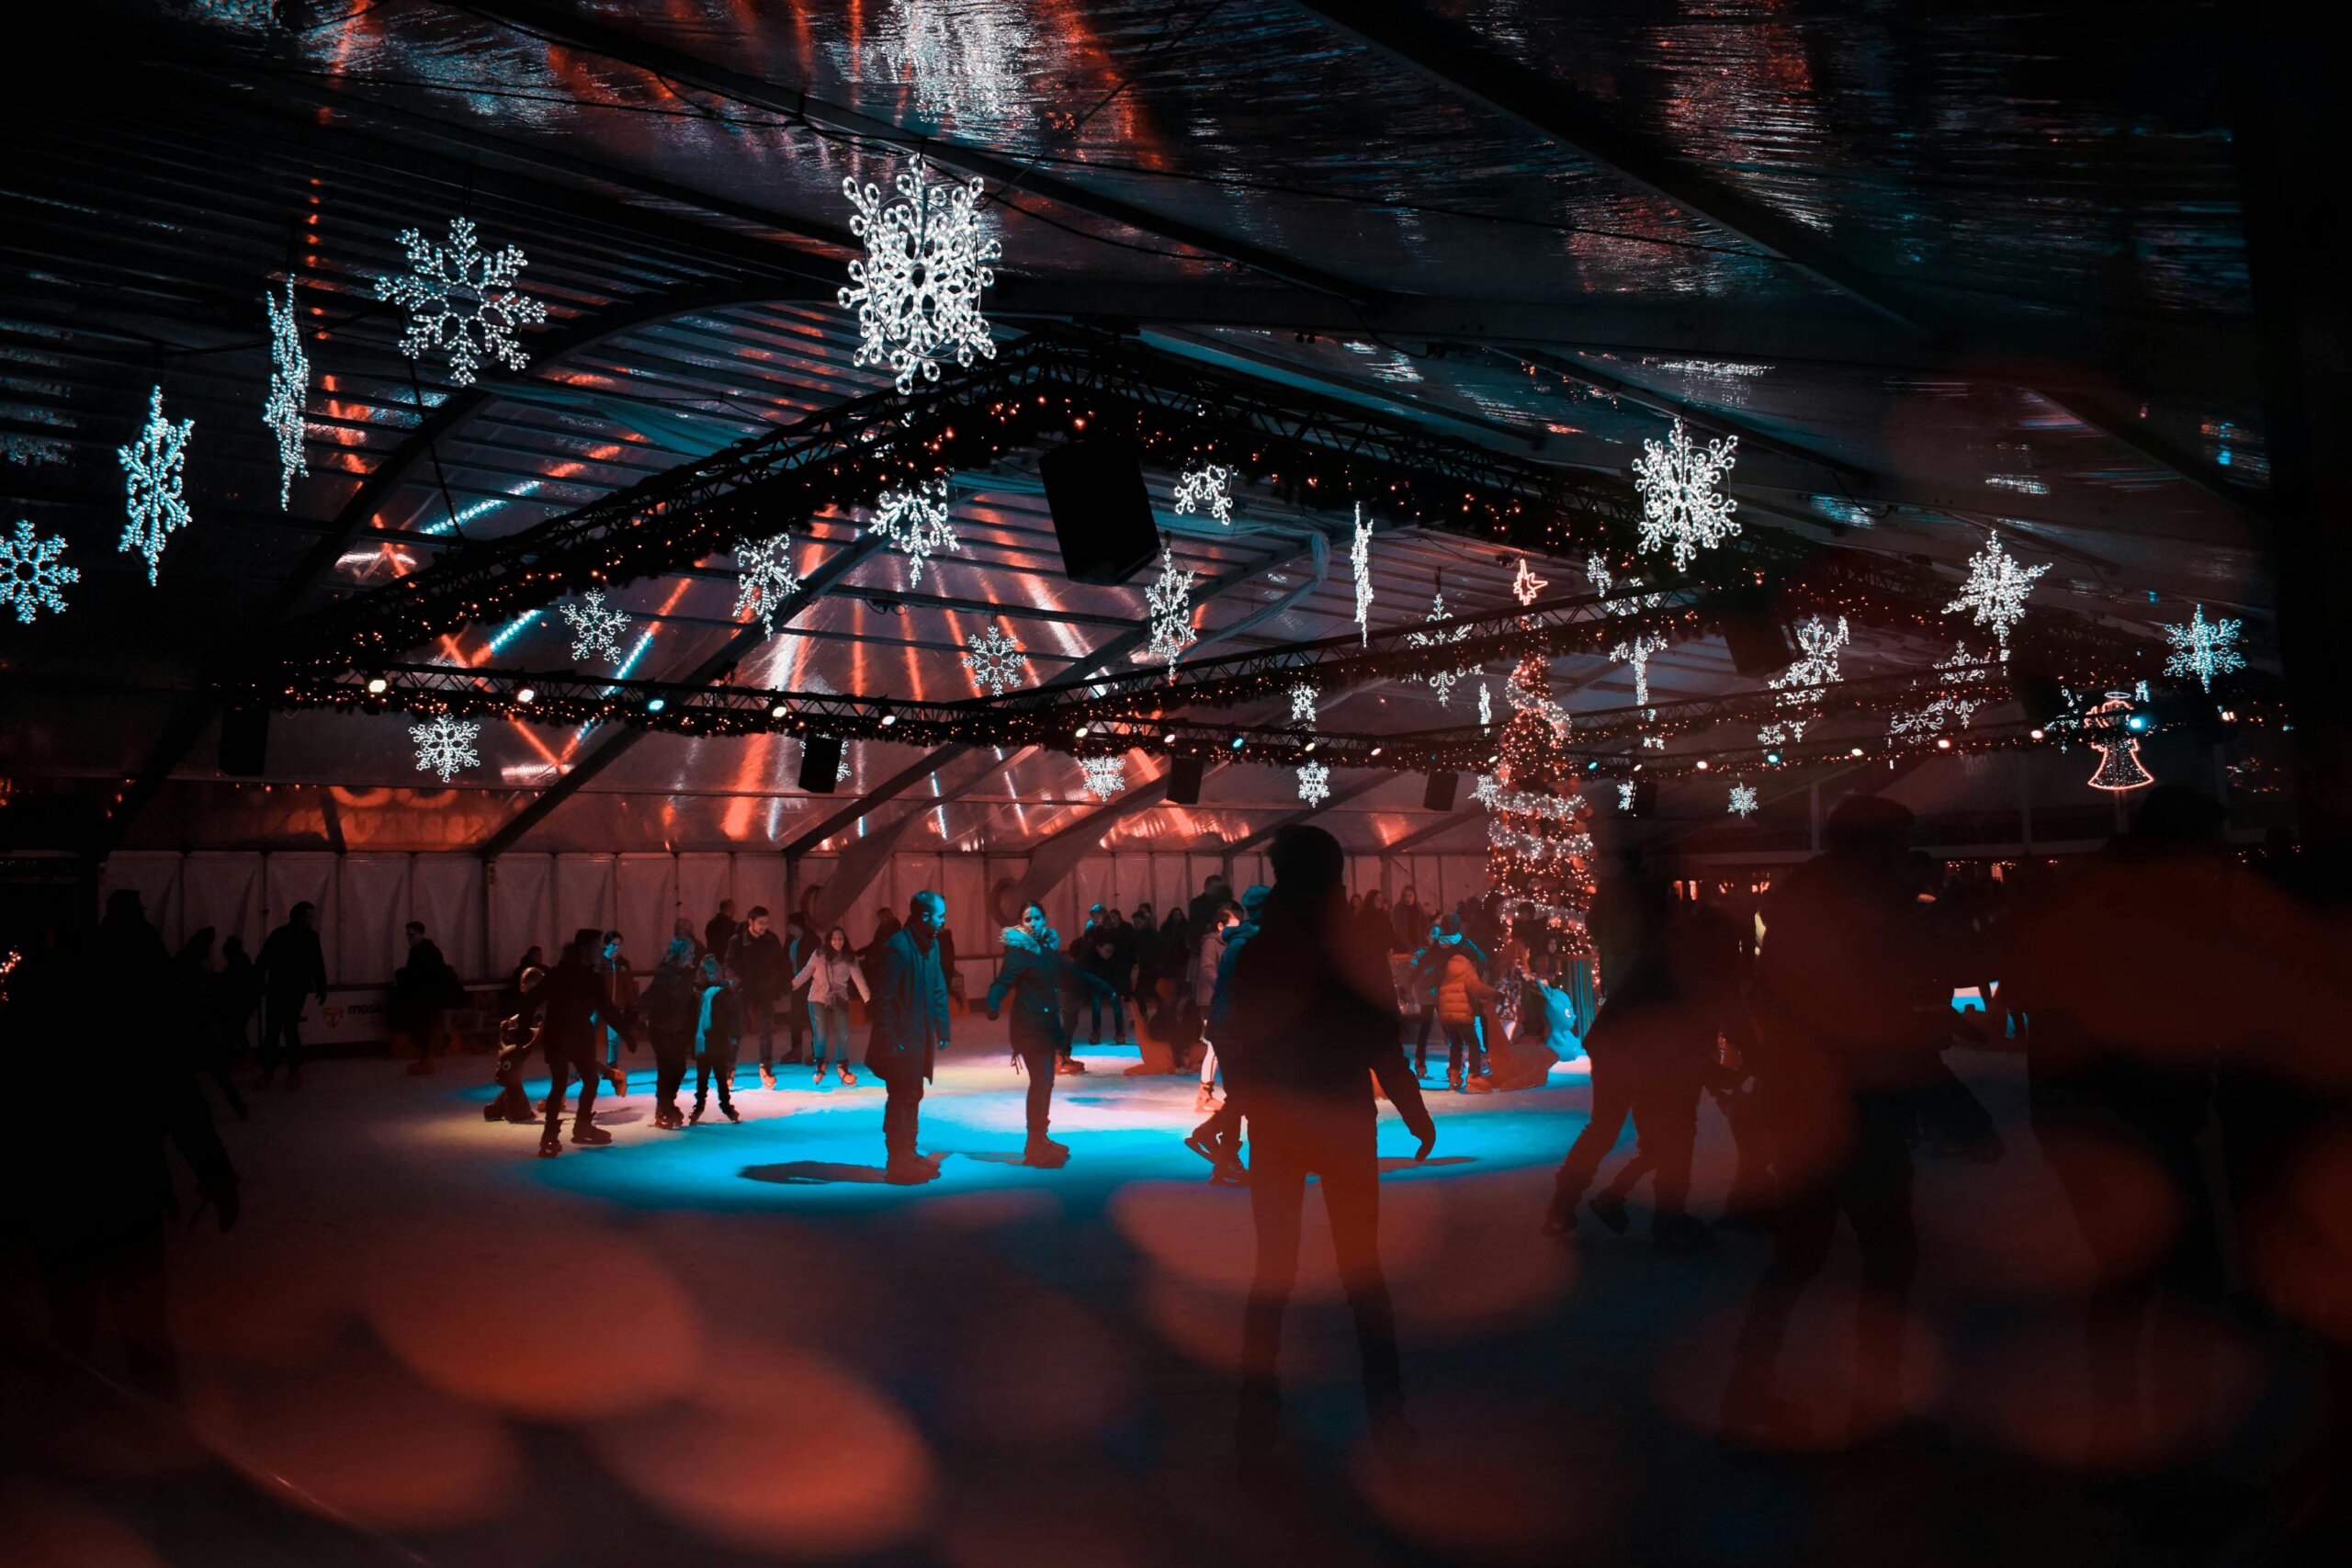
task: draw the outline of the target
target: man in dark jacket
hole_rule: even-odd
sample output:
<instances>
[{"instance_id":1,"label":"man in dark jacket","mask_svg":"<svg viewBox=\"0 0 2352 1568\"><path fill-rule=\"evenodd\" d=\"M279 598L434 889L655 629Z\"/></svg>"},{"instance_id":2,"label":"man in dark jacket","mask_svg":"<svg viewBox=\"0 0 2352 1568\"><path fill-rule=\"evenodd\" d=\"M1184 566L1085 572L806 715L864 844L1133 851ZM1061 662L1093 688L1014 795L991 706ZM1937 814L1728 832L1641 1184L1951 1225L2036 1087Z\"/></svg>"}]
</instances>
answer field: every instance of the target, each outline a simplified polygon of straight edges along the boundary
<instances>
[{"instance_id":1,"label":"man in dark jacket","mask_svg":"<svg viewBox=\"0 0 2352 1568\"><path fill-rule=\"evenodd\" d=\"M1277 1366L1282 1319L1297 1268L1306 1179L1319 1175L1340 1277L1353 1314L1375 1442L1394 1460L1408 1442L1392 1306L1378 1257L1375 1077L1419 1142L1417 1159L1429 1156L1436 1132L1401 1049L1401 1027L1385 955L1354 940L1347 926L1340 846L1327 831L1295 826L1278 833L1269 854L1277 877L1259 927L1235 959L1227 1036L1219 1042L1231 1094L1250 1122L1252 1156L1249 1181L1258 1254L1243 1325L1243 1392L1238 1432L1245 1468L1264 1461L1279 1435Z\"/></svg>"},{"instance_id":2,"label":"man in dark jacket","mask_svg":"<svg viewBox=\"0 0 2352 1568\"><path fill-rule=\"evenodd\" d=\"M1058 938L1041 906L1032 902L1024 910L1023 925L1004 929L1005 953L998 975L986 996L986 1014L993 1021L1009 997L1013 1008L1010 1032L1014 1060L1029 1076L1026 1107L1027 1139L1023 1163L1056 1168L1068 1162L1069 1149L1047 1136L1053 1085L1058 1061L1068 1043L1061 1024L1060 992L1067 986L1102 989L1102 981L1078 969L1058 949Z\"/></svg>"},{"instance_id":3,"label":"man in dark jacket","mask_svg":"<svg viewBox=\"0 0 2352 1568\"><path fill-rule=\"evenodd\" d=\"M764 906L754 906L733 939L727 955L727 967L741 982L740 996L745 1010L745 1033L756 1032L761 1039L759 1070L763 1088L773 1090L775 1087L773 1041L776 1003L787 993L793 970L787 966L782 942L769 927L769 912Z\"/></svg>"},{"instance_id":4,"label":"man in dark jacket","mask_svg":"<svg viewBox=\"0 0 2352 1568\"><path fill-rule=\"evenodd\" d=\"M447 1011L452 1005L463 1005L463 989L453 968L447 963L422 922L411 920L404 929L410 946L406 962L393 977L390 1021L396 1036L405 1036L415 1048L416 1058L408 1070L416 1076L433 1072L432 1056L446 1040Z\"/></svg>"},{"instance_id":5,"label":"man in dark jacket","mask_svg":"<svg viewBox=\"0 0 2352 1568\"><path fill-rule=\"evenodd\" d=\"M554 969L525 996L519 1016L525 1026L544 1016L540 1040L550 1072L545 1126L538 1154L545 1158L561 1154L560 1122L568 1076L575 1072L581 1079L580 1100L571 1139L576 1145L610 1145L611 1135L592 1123L602 1064L602 1031L613 1027L634 1048L636 1025L614 1000L605 973L599 966L603 933L592 928L579 931Z\"/></svg>"},{"instance_id":6,"label":"man in dark jacket","mask_svg":"<svg viewBox=\"0 0 2352 1568\"><path fill-rule=\"evenodd\" d=\"M262 1069L261 1089L272 1086L282 1056L288 1067L288 1089L300 1087L303 1046L298 1031L306 995L324 1004L326 974L322 945L312 921L314 907L305 900L292 906L286 922L267 935L256 962L264 985L264 1027L260 1048Z\"/></svg>"},{"instance_id":7,"label":"man in dark jacket","mask_svg":"<svg viewBox=\"0 0 2352 1568\"><path fill-rule=\"evenodd\" d=\"M718 911L705 925L704 941L706 952L725 963L741 925L736 917L733 899L722 899Z\"/></svg>"},{"instance_id":8,"label":"man in dark jacket","mask_svg":"<svg viewBox=\"0 0 2352 1568\"><path fill-rule=\"evenodd\" d=\"M885 1137L888 1155L886 1179L899 1185L934 1179L938 1169L918 1156L919 1113L925 1085L933 1075L936 1053L948 1045L950 1030L948 994L937 937L946 920L945 899L935 891L924 890L912 897L907 922L880 946L870 997L872 1028L865 1059L867 1066L886 1086Z\"/></svg>"}]
</instances>

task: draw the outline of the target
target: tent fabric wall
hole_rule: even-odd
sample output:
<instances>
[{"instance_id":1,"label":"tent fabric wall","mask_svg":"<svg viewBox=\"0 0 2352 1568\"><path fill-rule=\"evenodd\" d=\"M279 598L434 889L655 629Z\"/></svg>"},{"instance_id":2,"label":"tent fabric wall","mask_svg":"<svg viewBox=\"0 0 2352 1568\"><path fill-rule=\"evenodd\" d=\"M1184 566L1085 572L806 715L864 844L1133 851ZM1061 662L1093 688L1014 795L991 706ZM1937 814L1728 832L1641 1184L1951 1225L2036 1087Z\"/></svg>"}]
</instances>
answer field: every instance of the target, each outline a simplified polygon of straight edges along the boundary
<instances>
[{"instance_id":1,"label":"tent fabric wall","mask_svg":"<svg viewBox=\"0 0 2352 1568\"><path fill-rule=\"evenodd\" d=\"M734 897L732 855L698 853L677 855L674 880L676 900L684 912L694 921L696 934L718 911L721 902Z\"/></svg>"},{"instance_id":2,"label":"tent fabric wall","mask_svg":"<svg viewBox=\"0 0 2352 1568\"><path fill-rule=\"evenodd\" d=\"M490 977L503 975L519 953L503 959L485 951L482 863L475 856L464 854L421 854L411 857L409 900L412 918L423 922L446 958L465 977Z\"/></svg>"},{"instance_id":3,"label":"tent fabric wall","mask_svg":"<svg viewBox=\"0 0 2352 1568\"><path fill-rule=\"evenodd\" d=\"M182 907L183 857L177 854L118 854L107 859L101 875L101 903L120 888L139 891L147 919L157 927L166 944L175 950L185 934Z\"/></svg>"},{"instance_id":4,"label":"tent fabric wall","mask_svg":"<svg viewBox=\"0 0 2352 1568\"><path fill-rule=\"evenodd\" d=\"M616 915L612 926L622 932L625 954L637 971L650 972L665 954L678 914L675 858L665 854L625 854L618 856L616 873ZM697 935L707 914L690 922Z\"/></svg>"},{"instance_id":5,"label":"tent fabric wall","mask_svg":"<svg viewBox=\"0 0 2352 1568\"><path fill-rule=\"evenodd\" d=\"M613 927L616 912L614 904L614 856L592 854L559 854L554 857L553 909L556 939L559 942L568 941L575 931L592 928L600 931Z\"/></svg>"},{"instance_id":6,"label":"tent fabric wall","mask_svg":"<svg viewBox=\"0 0 2352 1568\"><path fill-rule=\"evenodd\" d=\"M256 953L265 932L261 856L243 853L191 853L182 871L182 936L209 926L216 932L216 946L235 936L249 956Z\"/></svg>"},{"instance_id":7,"label":"tent fabric wall","mask_svg":"<svg viewBox=\"0 0 2352 1568\"><path fill-rule=\"evenodd\" d=\"M522 854L500 857L485 870L488 876L489 969L496 975L516 964L530 946L538 945L550 962L556 955L552 896L553 860L546 855Z\"/></svg>"},{"instance_id":8,"label":"tent fabric wall","mask_svg":"<svg viewBox=\"0 0 2352 1568\"><path fill-rule=\"evenodd\" d=\"M330 950L330 977L341 984L363 984L388 977L407 960L407 945L403 929L409 919L410 856L351 854L334 863L335 946Z\"/></svg>"},{"instance_id":9,"label":"tent fabric wall","mask_svg":"<svg viewBox=\"0 0 2352 1568\"><path fill-rule=\"evenodd\" d=\"M389 971L379 974L345 975L339 970L338 903L335 895L338 857L329 853L302 852L265 856L265 922L272 928L284 922L295 903L307 902L313 906L315 926L328 969L328 983L337 985L381 983L389 978Z\"/></svg>"}]
</instances>

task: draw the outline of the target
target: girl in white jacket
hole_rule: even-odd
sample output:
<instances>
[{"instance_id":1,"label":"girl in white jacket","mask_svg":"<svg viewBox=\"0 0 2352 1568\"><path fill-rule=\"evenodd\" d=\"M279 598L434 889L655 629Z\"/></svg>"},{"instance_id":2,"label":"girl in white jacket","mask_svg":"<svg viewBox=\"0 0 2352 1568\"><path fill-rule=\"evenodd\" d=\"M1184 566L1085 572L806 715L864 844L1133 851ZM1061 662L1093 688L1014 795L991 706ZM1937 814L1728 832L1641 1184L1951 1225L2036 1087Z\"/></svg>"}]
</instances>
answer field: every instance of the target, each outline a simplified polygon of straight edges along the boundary
<instances>
[{"instance_id":1,"label":"girl in white jacket","mask_svg":"<svg viewBox=\"0 0 2352 1568\"><path fill-rule=\"evenodd\" d=\"M862 999L871 1000L866 983L844 929L837 925L828 933L823 946L812 954L791 982L796 988L807 986L813 1036L814 1086L822 1086L830 1060L843 1088L856 1088L857 1081L850 1060L850 999L853 992Z\"/></svg>"}]
</instances>

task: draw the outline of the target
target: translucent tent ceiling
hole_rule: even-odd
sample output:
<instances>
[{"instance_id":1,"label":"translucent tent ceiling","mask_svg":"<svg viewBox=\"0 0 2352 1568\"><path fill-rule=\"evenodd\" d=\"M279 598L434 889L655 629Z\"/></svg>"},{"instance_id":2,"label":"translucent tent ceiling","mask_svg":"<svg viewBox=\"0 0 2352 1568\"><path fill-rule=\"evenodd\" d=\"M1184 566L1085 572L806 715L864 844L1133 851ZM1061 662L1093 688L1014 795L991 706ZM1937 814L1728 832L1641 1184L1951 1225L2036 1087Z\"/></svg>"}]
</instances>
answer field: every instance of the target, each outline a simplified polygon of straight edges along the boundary
<instances>
[{"instance_id":1,"label":"translucent tent ceiling","mask_svg":"<svg viewBox=\"0 0 2352 1568\"><path fill-rule=\"evenodd\" d=\"M2247 505L2265 482L2234 181L2218 104L2147 85L2207 78L2134 53L2195 59L2222 23L2219 7L2170 6L2165 28L2121 28L2091 8L1781 3L1062 4L1056 0L837 0L786 5L213 1L76 6L63 71L16 101L0 244L0 480L16 515L67 538L81 576L69 615L0 627L0 756L20 833L92 829L122 845L266 844L301 837L331 790L337 834L376 849L481 847L552 789L525 848L754 849L789 844L926 753L861 739L832 801L800 792L795 740L652 734L605 757L619 726L486 725L478 770L421 781L403 715L276 714L264 781L229 782L215 770L218 661L290 619L885 386L834 295L854 254L842 179L888 185L920 144L944 174L981 175L1003 257L985 304L1000 344L1074 321L1288 392L1363 409L1471 449L1619 477L1675 414L1741 442L1732 489L1748 527L1959 571L1992 531L2049 571L2035 600L2149 638L2193 604L2246 621L2246 651L2265 662L2271 588ZM956 548L910 576L895 551L865 558L739 664L738 682L796 691L953 701L973 696L966 640L1001 624L1047 682L1137 624L1148 581L1090 588L1064 577L1035 460L1030 451L952 480ZM1352 632L1348 520L1244 484L1230 525L1171 510L1172 471L1146 476L1174 552L1208 586L1197 658ZM522 286L548 307L526 367L453 386L442 361L406 359L373 280L401 267L398 233L462 214L529 254ZM1039 748L945 758L902 785L910 848L1019 852L1097 809L1071 756ZM1520 560L1558 585L1582 584L1584 561L1437 529L1391 526L1373 551L1375 626L1503 608ZM615 586L628 673L671 678L701 665L740 631L729 557ZM194 525L167 547L158 585L113 547L127 443L155 385L197 430L187 470ZM1242 840L1301 809L1289 768L1215 768L1196 807L1132 813L1106 828L1106 844L1182 849ZM290 270L312 342L308 467L283 511L261 399L269 367L260 294ZM1476 813L1441 828L1417 774L1340 775L1322 820L1361 852L1402 840L1476 849ZM1326 694L1327 726L1397 734L1465 723L1473 690L1393 680ZM411 652L473 667L572 668L569 633L552 606ZM1647 670L1656 703L1750 687L1713 636L1659 652ZM1578 655L1552 671L1572 716L1629 705L1626 665ZM1858 630L1848 677L1927 668L1951 638ZM820 515L794 546L805 572L852 545L865 513ZM1280 723L1279 702L1224 711L1233 723Z\"/></svg>"}]
</instances>

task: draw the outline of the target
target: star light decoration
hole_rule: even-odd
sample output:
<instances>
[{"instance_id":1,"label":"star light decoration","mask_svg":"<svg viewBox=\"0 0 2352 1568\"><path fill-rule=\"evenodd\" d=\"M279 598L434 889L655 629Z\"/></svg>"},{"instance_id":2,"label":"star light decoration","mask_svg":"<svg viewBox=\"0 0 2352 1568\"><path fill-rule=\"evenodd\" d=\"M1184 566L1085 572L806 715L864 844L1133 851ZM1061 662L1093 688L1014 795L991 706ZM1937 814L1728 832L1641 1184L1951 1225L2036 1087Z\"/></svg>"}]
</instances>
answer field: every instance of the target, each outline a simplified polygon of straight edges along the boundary
<instances>
[{"instance_id":1,"label":"star light decoration","mask_svg":"<svg viewBox=\"0 0 2352 1568\"><path fill-rule=\"evenodd\" d=\"M917 484L913 489L885 491L876 499L875 518L864 531L880 534L908 557L910 588L920 586L926 558L934 554L961 548L950 521L947 480L944 478Z\"/></svg>"},{"instance_id":2,"label":"star light decoration","mask_svg":"<svg viewBox=\"0 0 2352 1568\"><path fill-rule=\"evenodd\" d=\"M627 615L605 607L604 589L591 590L581 604L561 605L561 616L571 626L574 636L571 653L576 661L598 657L617 662L620 657L619 638L630 623Z\"/></svg>"},{"instance_id":3,"label":"star light decoration","mask_svg":"<svg viewBox=\"0 0 2352 1568\"><path fill-rule=\"evenodd\" d=\"M1310 761L1301 764L1297 770L1297 784L1298 798L1310 808L1318 806L1329 797L1329 768L1320 761Z\"/></svg>"},{"instance_id":4,"label":"star light decoration","mask_svg":"<svg viewBox=\"0 0 2352 1568\"><path fill-rule=\"evenodd\" d=\"M774 635L775 615L788 598L803 584L793 557L791 536L786 533L761 541L742 540L737 544L735 553L738 568L738 594L733 612L734 619L742 620L748 613L756 611L765 635Z\"/></svg>"},{"instance_id":5,"label":"star light decoration","mask_svg":"<svg viewBox=\"0 0 2352 1568\"><path fill-rule=\"evenodd\" d=\"M67 607L60 589L79 581L79 570L63 564L60 558L67 545L61 536L40 538L28 520L17 521L13 536L0 534L0 605L13 609L19 624L30 624L40 610L62 614Z\"/></svg>"},{"instance_id":6,"label":"star light decoration","mask_svg":"<svg viewBox=\"0 0 2352 1568\"><path fill-rule=\"evenodd\" d=\"M1644 504L1638 547L1645 553L1663 547L1670 551L1676 570L1684 570L1699 550L1712 548L1741 531L1734 516L1738 503L1720 491L1736 461L1737 436L1720 437L1702 447L1692 443L1681 420L1675 419L1665 445L1645 439L1643 455L1633 464L1635 486Z\"/></svg>"},{"instance_id":7,"label":"star light decoration","mask_svg":"<svg viewBox=\"0 0 2352 1568\"><path fill-rule=\"evenodd\" d=\"M1758 791L1752 786L1743 784L1736 784L1730 786L1727 812L1745 818L1753 814L1758 807Z\"/></svg>"},{"instance_id":8,"label":"star light decoration","mask_svg":"<svg viewBox=\"0 0 2352 1568\"><path fill-rule=\"evenodd\" d=\"M2165 625L2160 627L2173 649L2163 670L2165 676L2184 679L2195 675L2203 690L2210 693L2212 677L2245 669L2245 660L2234 648L2243 625L2239 619L2221 618L2206 622L2200 604L2196 606L2190 622L2182 626Z\"/></svg>"},{"instance_id":9,"label":"star light decoration","mask_svg":"<svg viewBox=\"0 0 2352 1568\"><path fill-rule=\"evenodd\" d=\"M1173 493L1172 509L1178 515L1208 515L1222 525L1230 525L1233 513L1231 488L1233 470L1222 465L1209 464L1197 468L1188 468L1181 474Z\"/></svg>"},{"instance_id":10,"label":"star light decoration","mask_svg":"<svg viewBox=\"0 0 2352 1568\"><path fill-rule=\"evenodd\" d=\"M304 411L311 368L301 340L292 276L287 278L283 307L275 293L264 296L271 328L271 372L262 418L275 436L281 469L280 509L289 505L291 479L308 473L304 445L306 431Z\"/></svg>"},{"instance_id":11,"label":"star light decoration","mask_svg":"<svg viewBox=\"0 0 2352 1568\"><path fill-rule=\"evenodd\" d=\"M1608 656L1613 660L1628 663L1634 673L1636 705L1647 706L1650 702L1646 666L1652 654L1666 650L1668 645L1662 634L1649 633L1636 636L1614 646Z\"/></svg>"},{"instance_id":12,"label":"star light decoration","mask_svg":"<svg viewBox=\"0 0 2352 1568\"><path fill-rule=\"evenodd\" d=\"M918 152L894 182L896 198L886 203L878 187L845 178L842 188L855 209L850 227L867 244L865 256L849 263L850 284L837 293L842 307L856 306L861 342L854 358L858 365L886 365L895 372L898 391L909 392L917 378L936 382L944 359L968 368L976 356L994 358L996 350L979 301L995 278L990 264L1001 256L1001 244L986 229L978 211L984 183L977 177L964 184L929 182L922 156Z\"/></svg>"},{"instance_id":13,"label":"star light decoration","mask_svg":"<svg viewBox=\"0 0 2352 1568\"><path fill-rule=\"evenodd\" d=\"M1165 660L1170 680L1182 653L1198 640L1191 623L1192 609L1190 592L1193 573L1178 563L1170 546L1164 544L1162 571L1146 595L1151 638L1136 657L1139 661Z\"/></svg>"},{"instance_id":14,"label":"star light decoration","mask_svg":"<svg viewBox=\"0 0 2352 1568\"><path fill-rule=\"evenodd\" d=\"M446 784L458 772L479 765L481 761L472 745L481 728L478 723L440 716L426 723L413 725L409 731L417 750L418 770L435 773Z\"/></svg>"},{"instance_id":15,"label":"star light decoration","mask_svg":"<svg viewBox=\"0 0 2352 1568\"><path fill-rule=\"evenodd\" d=\"M1840 680L1839 653L1850 641L1848 621L1842 615L1833 628L1823 617L1815 616L1795 627L1800 654L1783 672L1767 682L1776 692L1775 705L1784 710L1784 716L1758 730L1758 740L1768 745L1779 745L1801 739L1822 698L1822 688Z\"/></svg>"},{"instance_id":16,"label":"star light decoration","mask_svg":"<svg viewBox=\"0 0 2352 1568\"><path fill-rule=\"evenodd\" d=\"M183 491L183 468L187 446L193 431L193 419L174 422L164 418L161 387L152 390L149 413L137 442L117 449L127 479L127 521L118 547L119 552L136 551L145 558L150 586L156 584L159 558L170 535L192 522Z\"/></svg>"},{"instance_id":17,"label":"star light decoration","mask_svg":"<svg viewBox=\"0 0 2352 1568\"><path fill-rule=\"evenodd\" d=\"M472 220L461 217L449 220L447 246L435 243L414 228L397 236L407 254L408 273L379 276L375 285L378 299L401 305L409 314L400 350L413 360L436 352L447 355L451 381L458 387L470 386L485 357L519 371L530 362L514 337L515 328L545 323L546 306L514 288L517 274L527 263L523 250L511 244L493 254L480 250Z\"/></svg>"},{"instance_id":18,"label":"star light decoration","mask_svg":"<svg viewBox=\"0 0 2352 1568\"><path fill-rule=\"evenodd\" d=\"M1944 608L1945 615L1969 609L1976 625L1991 630L1998 645L2000 660L2008 658L2008 632L2022 619L2026 601L2034 581L2051 569L2049 563L2023 569L2006 553L1996 535L1970 560L1968 576L1959 595Z\"/></svg>"},{"instance_id":19,"label":"star light decoration","mask_svg":"<svg viewBox=\"0 0 2352 1568\"><path fill-rule=\"evenodd\" d=\"M971 637L962 659L977 685L985 688L991 696L998 696L1023 681L1026 652L993 621L980 633Z\"/></svg>"},{"instance_id":20,"label":"star light decoration","mask_svg":"<svg viewBox=\"0 0 2352 1568\"><path fill-rule=\"evenodd\" d=\"M1370 568L1370 547L1373 531L1372 522L1365 517L1362 502L1357 502L1354 512L1354 527L1351 553L1353 579L1356 624L1360 626L1360 642L1368 646L1368 617L1374 596Z\"/></svg>"},{"instance_id":21,"label":"star light decoration","mask_svg":"<svg viewBox=\"0 0 2352 1568\"><path fill-rule=\"evenodd\" d=\"M1521 557L1517 563L1511 585L1511 592L1515 599L1523 606L1531 605L1549 584L1548 581L1536 577L1525 557Z\"/></svg>"},{"instance_id":22,"label":"star light decoration","mask_svg":"<svg viewBox=\"0 0 2352 1568\"><path fill-rule=\"evenodd\" d=\"M1099 800L1106 801L1125 788L1125 757L1117 755L1082 757L1080 761L1086 787Z\"/></svg>"},{"instance_id":23,"label":"star light decoration","mask_svg":"<svg viewBox=\"0 0 2352 1568\"><path fill-rule=\"evenodd\" d=\"M1419 677L1436 693L1442 706L1450 705L1450 694L1454 685L1476 671L1468 669L1448 669L1430 671ZM1412 647L1440 647L1466 640L1470 634L1470 627L1461 624L1449 631L1412 632L1408 635L1406 641ZM1425 621L1431 624L1445 620L1449 617L1441 585L1434 595Z\"/></svg>"}]
</instances>

